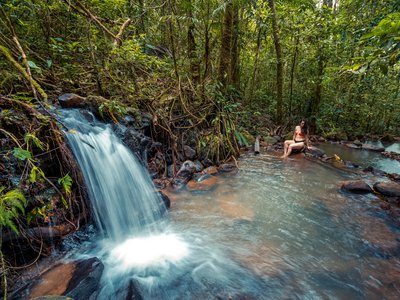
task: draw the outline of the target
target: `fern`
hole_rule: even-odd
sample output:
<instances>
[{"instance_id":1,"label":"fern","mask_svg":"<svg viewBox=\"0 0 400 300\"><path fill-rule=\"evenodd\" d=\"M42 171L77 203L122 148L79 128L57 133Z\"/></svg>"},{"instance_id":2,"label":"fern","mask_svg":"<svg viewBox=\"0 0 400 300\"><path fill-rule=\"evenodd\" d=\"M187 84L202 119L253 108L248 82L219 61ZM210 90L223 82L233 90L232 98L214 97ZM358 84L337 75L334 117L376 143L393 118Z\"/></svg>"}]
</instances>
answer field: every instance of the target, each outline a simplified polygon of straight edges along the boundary
<instances>
[{"instance_id":1,"label":"fern","mask_svg":"<svg viewBox=\"0 0 400 300\"><path fill-rule=\"evenodd\" d=\"M20 213L24 214L25 212L26 200L24 196L20 190L16 189L6 192L8 193L3 193L5 189L5 186L0 186L0 225L9 228L18 234L19 232L17 227L14 222L14 219L18 217Z\"/></svg>"},{"instance_id":2,"label":"fern","mask_svg":"<svg viewBox=\"0 0 400 300\"><path fill-rule=\"evenodd\" d=\"M24 140L27 145L32 144L34 145L42 151L46 149L47 150L49 146L41 141L32 133L26 133L24 137Z\"/></svg>"}]
</instances>

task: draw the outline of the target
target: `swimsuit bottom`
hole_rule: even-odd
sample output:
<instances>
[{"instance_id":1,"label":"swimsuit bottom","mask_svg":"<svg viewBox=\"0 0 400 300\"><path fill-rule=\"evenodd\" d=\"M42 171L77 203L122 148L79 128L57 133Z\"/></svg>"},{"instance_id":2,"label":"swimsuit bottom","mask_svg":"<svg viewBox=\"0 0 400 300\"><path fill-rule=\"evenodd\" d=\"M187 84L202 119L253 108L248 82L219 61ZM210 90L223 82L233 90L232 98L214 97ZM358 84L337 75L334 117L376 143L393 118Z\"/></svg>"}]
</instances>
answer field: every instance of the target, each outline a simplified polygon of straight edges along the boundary
<instances>
[{"instance_id":1,"label":"swimsuit bottom","mask_svg":"<svg viewBox=\"0 0 400 300\"><path fill-rule=\"evenodd\" d=\"M300 141L298 141L294 140L295 144L296 143L306 142L304 140Z\"/></svg>"}]
</instances>

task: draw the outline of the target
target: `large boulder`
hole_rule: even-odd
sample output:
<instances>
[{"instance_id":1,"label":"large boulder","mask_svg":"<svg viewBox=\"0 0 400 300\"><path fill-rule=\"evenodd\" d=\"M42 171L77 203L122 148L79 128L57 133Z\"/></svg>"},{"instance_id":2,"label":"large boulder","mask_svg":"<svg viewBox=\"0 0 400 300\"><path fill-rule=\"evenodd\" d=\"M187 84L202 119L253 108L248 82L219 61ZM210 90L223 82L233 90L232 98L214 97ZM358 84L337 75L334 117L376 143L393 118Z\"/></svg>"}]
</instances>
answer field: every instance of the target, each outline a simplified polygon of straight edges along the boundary
<instances>
[{"instance_id":1,"label":"large boulder","mask_svg":"<svg viewBox=\"0 0 400 300\"><path fill-rule=\"evenodd\" d=\"M193 162L189 160L186 160L182 165L180 169L177 173L175 177L175 181L181 181L185 182L189 181L192 177L192 176L196 171L196 164Z\"/></svg>"},{"instance_id":2,"label":"large boulder","mask_svg":"<svg viewBox=\"0 0 400 300\"><path fill-rule=\"evenodd\" d=\"M341 187L342 190L345 190L354 193L372 193L373 191L371 187L365 182L361 180L354 180L350 181L346 181L342 182Z\"/></svg>"},{"instance_id":3,"label":"large boulder","mask_svg":"<svg viewBox=\"0 0 400 300\"><path fill-rule=\"evenodd\" d=\"M385 196L390 197L400 197L400 184L393 182L378 182L373 185L374 190Z\"/></svg>"}]
</instances>

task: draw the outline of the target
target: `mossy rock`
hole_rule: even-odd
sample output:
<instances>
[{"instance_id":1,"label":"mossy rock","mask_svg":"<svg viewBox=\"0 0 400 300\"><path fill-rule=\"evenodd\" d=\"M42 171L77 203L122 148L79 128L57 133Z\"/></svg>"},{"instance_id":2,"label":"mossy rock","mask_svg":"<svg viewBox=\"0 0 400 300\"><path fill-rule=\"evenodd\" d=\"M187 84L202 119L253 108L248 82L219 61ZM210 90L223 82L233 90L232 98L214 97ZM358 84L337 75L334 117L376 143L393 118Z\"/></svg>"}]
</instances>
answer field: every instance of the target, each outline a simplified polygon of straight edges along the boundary
<instances>
[{"instance_id":1,"label":"mossy rock","mask_svg":"<svg viewBox=\"0 0 400 300\"><path fill-rule=\"evenodd\" d=\"M271 136L265 136L264 139L265 142L269 144L274 144L278 142L278 141L275 137Z\"/></svg>"}]
</instances>

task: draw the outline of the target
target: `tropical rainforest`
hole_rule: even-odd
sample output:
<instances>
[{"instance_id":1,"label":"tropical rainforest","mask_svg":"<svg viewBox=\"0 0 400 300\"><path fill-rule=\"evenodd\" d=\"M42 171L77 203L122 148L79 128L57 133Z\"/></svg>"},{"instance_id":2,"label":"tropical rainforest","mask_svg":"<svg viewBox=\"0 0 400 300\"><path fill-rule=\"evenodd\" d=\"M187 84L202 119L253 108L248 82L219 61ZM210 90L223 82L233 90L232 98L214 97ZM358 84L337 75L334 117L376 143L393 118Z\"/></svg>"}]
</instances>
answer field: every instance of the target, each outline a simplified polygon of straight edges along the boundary
<instances>
[{"instance_id":1,"label":"tropical rainforest","mask_svg":"<svg viewBox=\"0 0 400 300\"><path fill-rule=\"evenodd\" d=\"M390 139L400 135L400 2L396 0L144 0L0 0L0 225L2 233L2 252L7 253L14 245L6 242L16 238L29 240L25 248L33 249L35 254L22 260L20 254L2 256L3 287L8 287L6 271L13 273L12 268L47 253L42 238L50 234L44 226L52 218L67 220L57 228L60 235L77 229L86 215L87 206L78 199L85 198L85 192L78 183L82 178L61 133L63 125L52 111L59 96L70 92L96 108L99 118L111 123L119 123L126 115L147 117L152 125L146 134L164 145L161 155L152 157L153 166L160 176L173 176L177 170L175 166L183 161L181 153L187 144L196 150L202 158L218 163L239 155L239 147L251 144L256 136L282 136L291 131L301 118L307 118L311 133L330 139L351 140L367 137ZM18 254L28 252L20 247ZM173 165L172 170L167 170L166 165Z\"/></svg>"}]
</instances>

